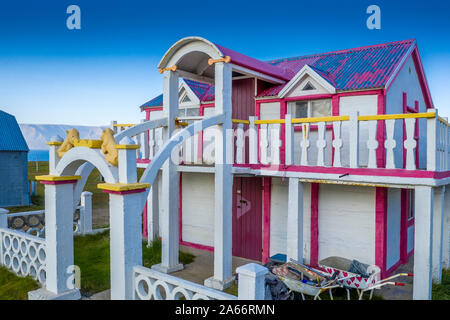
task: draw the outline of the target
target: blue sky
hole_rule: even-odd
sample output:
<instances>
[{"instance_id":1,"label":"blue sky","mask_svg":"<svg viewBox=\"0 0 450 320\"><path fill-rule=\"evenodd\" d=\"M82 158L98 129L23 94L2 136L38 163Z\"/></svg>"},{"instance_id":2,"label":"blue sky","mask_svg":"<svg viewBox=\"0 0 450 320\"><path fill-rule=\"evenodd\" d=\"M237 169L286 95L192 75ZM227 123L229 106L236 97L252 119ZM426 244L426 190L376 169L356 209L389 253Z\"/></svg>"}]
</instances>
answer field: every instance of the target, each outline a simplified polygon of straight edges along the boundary
<instances>
[{"instance_id":1,"label":"blue sky","mask_svg":"<svg viewBox=\"0 0 450 320\"><path fill-rule=\"evenodd\" d=\"M193 35L201 36L227 47L262 60L322 52L412 38L417 39L434 102L444 116L450 116L450 93L448 81L450 76L450 25L449 21L450 3L446 1L327 1L234 1L138 1L54 0L26 1L16 0L0 2L0 108L15 115L20 123L47 123L103 125L114 119L123 122L135 122L144 117L137 107L162 91L162 78L157 71L157 64L166 50L181 37ZM81 9L81 30L67 30L66 25L66 7L76 3ZM371 3L381 7L381 30L369 30L366 26L366 9Z\"/></svg>"}]
</instances>

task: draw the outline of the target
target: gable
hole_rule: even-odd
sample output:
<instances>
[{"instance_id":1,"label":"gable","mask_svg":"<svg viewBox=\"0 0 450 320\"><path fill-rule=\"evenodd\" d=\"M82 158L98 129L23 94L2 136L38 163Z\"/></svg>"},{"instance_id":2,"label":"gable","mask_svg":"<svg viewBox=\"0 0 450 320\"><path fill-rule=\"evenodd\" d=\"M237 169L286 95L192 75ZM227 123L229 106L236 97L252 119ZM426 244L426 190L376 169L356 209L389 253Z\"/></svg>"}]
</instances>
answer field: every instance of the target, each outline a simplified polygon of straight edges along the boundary
<instances>
[{"instance_id":1,"label":"gable","mask_svg":"<svg viewBox=\"0 0 450 320\"><path fill-rule=\"evenodd\" d=\"M295 84L291 90L286 93L285 97L293 97L309 95L318 94L328 94L331 92L330 91L320 84L314 79L310 76L306 75ZM309 90L308 87L312 87Z\"/></svg>"},{"instance_id":2,"label":"gable","mask_svg":"<svg viewBox=\"0 0 450 320\"><path fill-rule=\"evenodd\" d=\"M283 88L279 93L279 97L289 97L300 96L323 93L328 94L335 93L335 88L328 80L324 78L325 74L322 73L320 74L314 69L307 65L305 65ZM309 90L304 90L305 87L313 87Z\"/></svg>"}]
</instances>

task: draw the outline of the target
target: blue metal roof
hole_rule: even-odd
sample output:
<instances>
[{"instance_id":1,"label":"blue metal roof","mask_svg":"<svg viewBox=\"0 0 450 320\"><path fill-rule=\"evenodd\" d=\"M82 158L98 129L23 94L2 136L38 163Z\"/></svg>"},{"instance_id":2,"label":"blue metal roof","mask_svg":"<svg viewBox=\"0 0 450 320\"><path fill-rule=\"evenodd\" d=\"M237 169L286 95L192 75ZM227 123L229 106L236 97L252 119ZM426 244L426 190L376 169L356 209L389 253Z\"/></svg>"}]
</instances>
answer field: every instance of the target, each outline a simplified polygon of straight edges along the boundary
<instances>
[{"instance_id":1,"label":"blue metal roof","mask_svg":"<svg viewBox=\"0 0 450 320\"><path fill-rule=\"evenodd\" d=\"M0 110L0 151L29 151L29 149L18 124L15 117L5 112Z\"/></svg>"},{"instance_id":2,"label":"blue metal roof","mask_svg":"<svg viewBox=\"0 0 450 320\"><path fill-rule=\"evenodd\" d=\"M159 107L163 105L163 94L162 94L158 96L140 106L141 109L148 108L150 108Z\"/></svg>"}]
</instances>

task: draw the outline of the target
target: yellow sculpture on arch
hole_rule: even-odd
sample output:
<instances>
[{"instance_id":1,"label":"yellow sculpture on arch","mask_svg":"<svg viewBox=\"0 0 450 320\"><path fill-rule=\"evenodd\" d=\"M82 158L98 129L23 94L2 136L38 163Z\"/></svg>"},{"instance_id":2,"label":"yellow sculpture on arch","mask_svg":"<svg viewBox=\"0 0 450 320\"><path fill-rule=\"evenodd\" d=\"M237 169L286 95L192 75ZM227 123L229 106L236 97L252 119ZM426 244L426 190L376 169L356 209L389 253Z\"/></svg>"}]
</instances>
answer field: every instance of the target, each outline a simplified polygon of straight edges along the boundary
<instances>
[{"instance_id":1,"label":"yellow sculpture on arch","mask_svg":"<svg viewBox=\"0 0 450 320\"><path fill-rule=\"evenodd\" d=\"M75 129L73 128L67 131L67 135L62 145L58 148L57 153L60 158L62 158L64 154L72 148L74 147L74 141L80 139L79 132Z\"/></svg>"},{"instance_id":2,"label":"yellow sculpture on arch","mask_svg":"<svg viewBox=\"0 0 450 320\"><path fill-rule=\"evenodd\" d=\"M104 154L105 154L105 158L107 162L114 166L118 166L118 152L116 148L115 149L116 143L114 137L114 133L112 129L108 128L102 132L101 138L102 142L101 149Z\"/></svg>"}]
</instances>

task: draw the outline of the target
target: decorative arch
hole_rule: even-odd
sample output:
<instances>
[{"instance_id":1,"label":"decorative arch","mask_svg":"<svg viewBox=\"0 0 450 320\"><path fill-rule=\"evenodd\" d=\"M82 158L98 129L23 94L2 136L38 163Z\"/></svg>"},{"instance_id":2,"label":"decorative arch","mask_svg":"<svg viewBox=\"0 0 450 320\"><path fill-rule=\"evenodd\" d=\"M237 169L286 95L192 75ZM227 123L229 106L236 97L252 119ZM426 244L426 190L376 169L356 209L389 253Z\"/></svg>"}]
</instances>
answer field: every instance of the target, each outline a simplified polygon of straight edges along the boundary
<instances>
[{"instance_id":1,"label":"decorative arch","mask_svg":"<svg viewBox=\"0 0 450 320\"><path fill-rule=\"evenodd\" d=\"M224 54L219 50L217 46L211 42L201 37L193 36L189 37L186 37L179 40L169 48L162 58L158 66L161 69L166 68L178 63L184 56L190 53L194 52L198 52L206 54L213 59L217 59L224 58Z\"/></svg>"},{"instance_id":2,"label":"decorative arch","mask_svg":"<svg viewBox=\"0 0 450 320\"><path fill-rule=\"evenodd\" d=\"M96 149L92 149L85 147L76 147L69 150L61 159L55 169L56 175L75 175L81 172L85 174L90 172L94 168L87 166L82 167L87 162L89 163L98 169L107 183L118 183L118 169L108 164L100 150Z\"/></svg>"}]
</instances>

